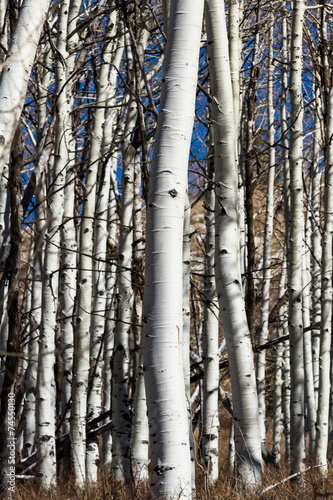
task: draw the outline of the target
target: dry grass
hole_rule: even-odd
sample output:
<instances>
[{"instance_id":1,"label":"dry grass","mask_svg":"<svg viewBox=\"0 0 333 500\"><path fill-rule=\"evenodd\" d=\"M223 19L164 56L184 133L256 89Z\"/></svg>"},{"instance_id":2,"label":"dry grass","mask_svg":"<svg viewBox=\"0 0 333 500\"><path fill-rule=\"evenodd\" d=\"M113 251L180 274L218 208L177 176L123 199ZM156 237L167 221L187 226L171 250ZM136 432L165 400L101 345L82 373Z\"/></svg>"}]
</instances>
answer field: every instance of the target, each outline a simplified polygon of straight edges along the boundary
<instances>
[{"instance_id":1,"label":"dry grass","mask_svg":"<svg viewBox=\"0 0 333 500\"><path fill-rule=\"evenodd\" d=\"M283 464L278 468L271 465L264 466L263 487L249 495L234 490L232 472L228 465L228 448L229 416L221 409L220 449L220 479L214 487L208 487L205 480L204 470L199 463L197 467L197 485L196 500L255 500L259 499L268 500L294 500L333 499L333 468L329 469L327 477L325 479L318 469L310 469L304 475L304 489L294 481L290 480L281 482L290 475L287 465ZM42 499L53 500L143 500L151 498L148 485L144 484L139 486L131 485L123 485L112 481L110 475L101 473L98 484L82 490L75 487L73 480L60 481L59 485L50 492L41 491L32 480L27 480L23 483L18 479L16 484L15 500L38 500ZM265 493L260 493L271 485L278 485ZM269 437L271 433L267 432Z\"/></svg>"},{"instance_id":2,"label":"dry grass","mask_svg":"<svg viewBox=\"0 0 333 500\"><path fill-rule=\"evenodd\" d=\"M264 500L294 500L333 499L333 472L331 468L325 481L317 469L306 471L304 488L289 480L279 485L284 478L288 477L288 470L285 466L278 469L266 467L263 486L260 490L247 495L234 490L232 484L232 475L228 469L221 467L220 478L216 486L212 488L206 487L202 474L198 479L196 499L201 500L225 499L230 500L256 500L260 498ZM146 484L138 487L132 487L113 482L110 478L100 477L99 484L80 490L74 486L72 481L68 480L49 492L41 491L33 482L17 483L14 500L38 500L42 499L55 500L140 500L151 498ZM266 493L260 494L267 486L278 485Z\"/></svg>"}]
</instances>

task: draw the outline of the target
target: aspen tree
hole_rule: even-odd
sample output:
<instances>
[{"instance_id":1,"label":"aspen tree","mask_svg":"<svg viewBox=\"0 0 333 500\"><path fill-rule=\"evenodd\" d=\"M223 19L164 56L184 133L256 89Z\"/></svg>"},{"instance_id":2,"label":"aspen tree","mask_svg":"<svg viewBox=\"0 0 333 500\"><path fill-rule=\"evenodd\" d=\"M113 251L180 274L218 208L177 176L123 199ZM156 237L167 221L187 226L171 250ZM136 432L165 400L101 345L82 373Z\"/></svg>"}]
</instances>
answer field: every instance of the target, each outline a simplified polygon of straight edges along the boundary
<instances>
[{"instance_id":1,"label":"aspen tree","mask_svg":"<svg viewBox=\"0 0 333 500\"><path fill-rule=\"evenodd\" d=\"M241 139L241 131L242 127L240 118L243 105L242 90L242 85L240 72L241 64L241 41L240 24L243 12L242 3L238 0L230 0L228 10L228 29L229 51L230 70L233 95L233 102L234 124L236 145L235 150L239 168L238 212L238 220L240 236L240 255L241 275L246 276L246 228L244 204L245 191L244 180L244 174L242 166L243 146Z\"/></svg>"},{"instance_id":2,"label":"aspen tree","mask_svg":"<svg viewBox=\"0 0 333 500\"><path fill-rule=\"evenodd\" d=\"M55 149L55 157L51 183L51 194L48 198L48 222L45 249L42 290L42 313L39 346L36 409L37 459L38 481L44 487L49 488L56 482L55 424L54 406L55 390L54 365L55 361L54 350L55 334L57 330L57 311L58 307L60 227L63 221L64 191L68 154L66 137L67 109L66 91L64 85L66 81L66 72L61 58L65 58L66 52L67 19L69 2L64 0L59 7L57 44L58 56L55 61L57 106Z\"/></svg>"},{"instance_id":3,"label":"aspen tree","mask_svg":"<svg viewBox=\"0 0 333 500\"><path fill-rule=\"evenodd\" d=\"M130 475L130 458L131 436L129 388L130 388L130 333L134 298L131 275L132 261L133 226L134 176L135 169L136 145L132 139L138 116L138 106L135 95L135 77L132 47L130 43L130 35L125 36L130 93L127 105L127 113L122 146L122 160L123 164L122 181L122 198L119 237L119 250L117 274L118 296L118 314L114 337L113 371L112 376L112 417L113 423L112 444L112 468L114 476L118 481L125 481ZM137 57L143 59L150 35L148 28L144 22L135 48ZM143 14L147 14L147 5L145 1Z\"/></svg>"},{"instance_id":4,"label":"aspen tree","mask_svg":"<svg viewBox=\"0 0 333 500\"><path fill-rule=\"evenodd\" d=\"M147 480L149 476L148 471L148 449L149 435L143 367L142 336L142 300L143 284L142 275L143 271L144 243L143 223L142 219L141 176L140 154L137 153L136 158L134 182L133 227L133 288L135 296L134 301L133 314L134 352L133 372L132 391L134 391L134 396L132 395L131 445L131 461L132 477L136 485Z\"/></svg>"},{"instance_id":5,"label":"aspen tree","mask_svg":"<svg viewBox=\"0 0 333 500\"><path fill-rule=\"evenodd\" d=\"M273 50L274 20L272 14L269 21L271 24L269 30L268 79L267 103L268 105L268 131L269 157L267 177L266 209L265 220L264 244L263 259L263 272L262 295L260 322L260 329L258 341L258 347L266 342L268 337L268 328L270 297L271 267L271 251L273 232L274 200L275 157L275 149L274 145L275 139L274 116L273 93ZM266 350L259 350L257 360L257 382L259 413L259 418L261 430L261 439L263 446L265 443L265 436L266 432L265 427L266 414L265 385Z\"/></svg>"},{"instance_id":6,"label":"aspen tree","mask_svg":"<svg viewBox=\"0 0 333 500\"><path fill-rule=\"evenodd\" d=\"M319 326L321 319L321 253L322 255L321 242L320 203L320 188L321 172L319 168L319 163L321 132L319 114L321 110L318 84L314 90L315 95L314 126L314 130L312 152L312 161L310 173L311 179L311 209L310 213L311 227L312 284L312 298L313 302L312 311L312 323ZM318 400L319 374L319 357L320 335L317 328L311 331L312 337L312 354L315 400L315 407L317 410Z\"/></svg>"},{"instance_id":7,"label":"aspen tree","mask_svg":"<svg viewBox=\"0 0 333 500\"><path fill-rule=\"evenodd\" d=\"M75 146L72 128L72 114L74 102L72 75L74 70L76 57L74 49L78 43L78 36L71 33L71 16L78 14L78 9L74 3L74 8L70 0L67 4L68 13L66 29L67 33L66 44L63 48L63 68L66 79L65 88L67 109L64 114L63 119L64 135L67 151L66 174L66 180L65 184L63 222L61 228L61 267L59 287L60 322L59 343L62 379L61 384L61 410L62 430L63 434L70 433L71 399L73 370L74 344L74 319L76 292L77 262L77 248L76 231L74 219L75 211L74 207L75 193ZM69 467L69 457L65 456L62 465L64 471ZM66 150L62 153L66 156Z\"/></svg>"},{"instance_id":8,"label":"aspen tree","mask_svg":"<svg viewBox=\"0 0 333 500\"><path fill-rule=\"evenodd\" d=\"M306 439L306 430L308 430L309 438L309 456L311 461L313 461L314 456L316 433L316 410L314 390L313 365L312 358L312 347L310 321L310 290L311 284L310 261L310 224L309 204L305 213L305 221L304 240L306 249L303 255L302 266L302 284L303 288L302 301L302 313L304 334L303 338L304 346L304 363L305 385L305 395L307 422L304 439Z\"/></svg>"},{"instance_id":9,"label":"aspen tree","mask_svg":"<svg viewBox=\"0 0 333 500\"><path fill-rule=\"evenodd\" d=\"M202 452L204 463L207 468L208 484L212 485L216 483L218 479L218 447L219 429L218 406L219 384L219 359L218 342L219 324L217 312L218 308L215 279L215 271L214 267L215 261L215 202L214 179L214 150L209 140L208 149L207 176L207 190L205 198L206 216L205 269L205 282L204 280L205 293L203 335L203 350L204 372L203 382L202 441Z\"/></svg>"},{"instance_id":10,"label":"aspen tree","mask_svg":"<svg viewBox=\"0 0 333 500\"><path fill-rule=\"evenodd\" d=\"M40 36L50 3L50 0L25 0L21 7L19 17L12 35L10 44L1 74L0 79L0 113L1 117L0 130L0 178L2 177L3 171L8 163L12 143L19 121L22 109L24 104L26 91Z\"/></svg>"},{"instance_id":11,"label":"aspen tree","mask_svg":"<svg viewBox=\"0 0 333 500\"><path fill-rule=\"evenodd\" d=\"M183 278L183 292L182 303L183 307L182 344L182 351L183 369L185 385L185 395L187 407L188 421L188 428L190 443L190 447L192 466L192 489L195 490L195 453L192 426L192 418L190 386L190 331L191 323L190 300L190 273L191 251L191 206L188 195L188 189L185 196L184 216L183 245L183 270L182 274Z\"/></svg>"},{"instance_id":12,"label":"aspen tree","mask_svg":"<svg viewBox=\"0 0 333 500\"><path fill-rule=\"evenodd\" d=\"M328 89L325 106L326 115L325 120L325 149L324 153L325 167L324 217L324 230L322 240L322 255L321 266L322 270L321 281L321 302L322 306L321 311L320 338L320 361L319 382L318 405L317 419L316 426L317 430L316 451L316 463L323 465L320 469L324 474L327 474L327 456L329 421L330 383L330 361L332 326L332 279L333 273L332 262L333 206L333 146L332 142L333 130L333 73L331 69ZM332 68L333 57L331 52L331 56L330 65ZM330 47L332 52L333 47L333 40Z\"/></svg>"},{"instance_id":13,"label":"aspen tree","mask_svg":"<svg viewBox=\"0 0 333 500\"><path fill-rule=\"evenodd\" d=\"M187 166L194 114L198 64L203 8L203 0L175 0L171 5L170 19L162 85L162 90L151 175L151 180L147 211L147 226L144 307L144 369L148 411L151 457L151 486L155 495L169 499L179 495L183 498L192 498L191 465L181 346L182 316L182 255L184 206L187 182Z\"/></svg>"},{"instance_id":14,"label":"aspen tree","mask_svg":"<svg viewBox=\"0 0 333 500\"><path fill-rule=\"evenodd\" d=\"M104 126L102 149L102 155L103 161L107 163L105 167L105 176L110 175L107 220L108 248L109 254L116 249L117 231L117 200L118 194L116 176L118 155L116 154L109 159L112 138L115 131L115 124L118 114L116 108L112 107L116 100L116 91L117 76L124 50L124 35L120 35L113 57L113 64L110 69L109 78L109 85L107 101L107 107ZM114 344L114 334L115 322L116 272L115 267L111 262L107 264L106 281L106 317L104 337L104 344L103 403L104 411L111 411L111 381L112 377L111 366L111 362ZM107 467L111 467L112 457L112 432L111 429L103 434L103 465ZM110 416L105 423L112 421ZM118 17L119 26L123 25Z\"/></svg>"},{"instance_id":15,"label":"aspen tree","mask_svg":"<svg viewBox=\"0 0 333 500\"><path fill-rule=\"evenodd\" d=\"M281 460L281 439L282 417L282 396L283 374L283 360L284 346L281 341L276 347L274 369L274 396L273 403L274 407L273 414L273 437L272 454L274 458L275 464L279 464ZM283 255L283 260L279 285L279 301L283 297L285 292L286 272L287 272L286 265L286 261ZM283 305L280 310L280 316L278 320L277 331L277 338L284 334L284 320L285 305Z\"/></svg>"},{"instance_id":16,"label":"aspen tree","mask_svg":"<svg viewBox=\"0 0 333 500\"><path fill-rule=\"evenodd\" d=\"M235 427L236 465L236 477L239 487L247 489L261 486L261 451L258 415L258 405L252 348L246 314L240 274L237 214L237 191L238 175L235 151L235 143L233 111L233 100L227 44L227 38L224 14L224 3L219 0L206 0L206 14L209 66L211 79L212 107L214 142L216 190L216 223L215 235L216 283L221 315L228 352L233 396L233 411Z\"/></svg>"},{"instance_id":17,"label":"aspen tree","mask_svg":"<svg viewBox=\"0 0 333 500\"><path fill-rule=\"evenodd\" d=\"M45 174L42 174L40 179L36 186L35 195L36 207L34 213L33 237L34 241L32 293L32 300L30 318L30 333L28 366L26 374L26 390L24 414L26 420L23 435L23 439L24 455L27 456L35 450L36 430L36 390L38 358L38 342L42 312L42 284L44 253L45 247L44 234L47 229L46 224L45 204L46 190ZM47 113L47 97L51 74L47 68L51 65L51 51L47 49L43 61L45 66L37 79L37 94L38 98L37 119L37 127L36 140L37 148L40 152L43 146L45 137L44 130Z\"/></svg>"},{"instance_id":18,"label":"aspen tree","mask_svg":"<svg viewBox=\"0 0 333 500\"><path fill-rule=\"evenodd\" d=\"M102 344L105 326L106 294L105 267L107 240L107 214L110 185L110 162L105 163L99 162L101 151L100 146L103 140L105 117L104 106L108 105L110 64L112 60L114 46L113 41L117 27L117 12L115 9L109 17L105 33L105 40L103 46L102 57L97 86L97 108L95 112L90 153L90 161L95 171L99 170L99 190L96 195L95 222L94 226L93 267L92 282L93 286L92 301L92 314L91 318L90 347L89 389L87 401L87 413L89 420L98 417L101 412L102 396ZM97 482L97 472L99 457L98 437L97 437L87 445L86 454L86 466L87 474L89 482Z\"/></svg>"},{"instance_id":19,"label":"aspen tree","mask_svg":"<svg viewBox=\"0 0 333 500\"><path fill-rule=\"evenodd\" d=\"M290 352L291 398L290 416L291 420L290 439L290 459L291 473L303 472L305 464L304 433L304 367L302 301L302 255L304 250L303 237L304 220L303 215L303 188L302 184L303 146L302 127L303 111L302 76L302 49L304 4L304 0L295 0L293 6L293 14L291 38L290 79L291 114L290 145L289 153L290 159L290 214L288 223L290 229L288 255L289 320Z\"/></svg>"}]
</instances>

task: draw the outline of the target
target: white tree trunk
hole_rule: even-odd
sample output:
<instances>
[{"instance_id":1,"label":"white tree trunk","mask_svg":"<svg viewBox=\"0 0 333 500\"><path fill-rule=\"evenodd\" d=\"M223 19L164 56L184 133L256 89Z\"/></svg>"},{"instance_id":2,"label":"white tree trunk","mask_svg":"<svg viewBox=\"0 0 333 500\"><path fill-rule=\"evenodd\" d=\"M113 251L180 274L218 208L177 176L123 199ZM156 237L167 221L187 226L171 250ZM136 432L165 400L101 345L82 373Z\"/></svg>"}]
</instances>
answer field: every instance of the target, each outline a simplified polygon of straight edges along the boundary
<instances>
[{"instance_id":1,"label":"white tree trunk","mask_svg":"<svg viewBox=\"0 0 333 500\"><path fill-rule=\"evenodd\" d=\"M134 351L132 387L132 394L131 447L131 460L132 478L135 484L148 480L148 453L149 433L147 413L146 394L145 389L143 367L142 330L142 300L143 284L142 275L144 271L143 265L144 251L144 240L142 214L141 181L142 183L141 175L140 154L137 153L136 158L134 186L134 212L133 219L134 225L133 237L134 241L133 262L133 288L135 293L133 315Z\"/></svg>"},{"instance_id":2,"label":"white tree trunk","mask_svg":"<svg viewBox=\"0 0 333 500\"><path fill-rule=\"evenodd\" d=\"M321 288L322 288L321 302L322 306L321 311L320 340L320 362L318 403L317 424L316 459L317 463L323 465L320 469L323 473L327 473L327 460L326 460L328 441L328 428L330 393L330 361L332 326L332 278L333 274L332 263L332 254L333 248L332 244L333 226L333 145L332 141L333 131L333 85L331 82L326 104L326 118L325 129L326 133L325 142L325 182L324 205L324 229L322 241L322 258L321 262L322 274ZM331 45L333 48L333 41Z\"/></svg>"},{"instance_id":3,"label":"white tree trunk","mask_svg":"<svg viewBox=\"0 0 333 500\"><path fill-rule=\"evenodd\" d=\"M182 343L182 352L183 368L185 387L185 395L187 407L188 425L190 445L190 449L192 466L192 489L195 490L195 446L193 438L192 425L192 413L190 399L191 399L190 388L190 329L191 325L190 290L190 278L191 256L191 206L187 191L186 193L184 211L183 249L183 270L182 274L183 278L183 295L182 304L183 308Z\"/></svg>"},{"instance_id":4,"label":"white tree trunk","mask_svg":"<svg viewBox=\"0 0 333 500\"><path fill-rule=\"evenodd\" d=\"M310 227L309 207L307 207L305 218L305 232L304 236L305 246L306 249L303 255L302 268L302 284L303 288L302 301L302 311L304 335L303 337L304 347L304 360L305 382L305 396L307 419L306 417L305 438L306 440L306 432L308 429L309 437L309 456L311 461L313 461L314 456L316 433L316 410L314 390L313 365L312 358L312 347L310 321L310 295L311 287L310 256Z\"/></svg>"},{"instance_id":5,"label":"white tree trunk","mask_svg":"<svg viewBox=\"0 0 333 500\"><path fill-rule=\"evenodd\" d=\"M66 78L65 69L59 57L55 61L56 75L57 112L55 151L55 157L52 180L52 193L49 197L49 222L46 237L45 255L42 290L42 311L41 330L39 342L39 359L38 368L36 409L37 417L37 460L38 480L41 485L48 488L56 481L55 424L54 406L55 400L54 359L54 350L55 334L57 330L57 322L59 267L60 227L63 221L64 194L65 178L68 155L65 131L67 120L67 103L64 85ZM57 48L60 54L64 55L66 50L67 16L68 3L64 1L59 10Z\"/></svg>"},{"instance_id":6,"label":"white tree trunk","mask_svg":"<svg viewBox=\"0 0 333 500\"><path fill-rule=\"evenodd\" d=\"M275 139L273 92L273 39L274 29L273 25L274 19L270 16L271 25L269 31L268 89L267 97L268 105L268 129L269 157L267 179L266 208L265 221L263 265L262 300L261 304L260 327L258 342L259 347L267 341L269 331L268 327L269 317L270 295L271 269L271 251L273 232L274 204L275 153L275 149L274 145ZM257 383L261 440L263 445L265 444L266 428L265 430L266 412L265 389L266 350L262 350L258 352L257 363Z\"/></svg>"},{"instance_id":7,"label":"white tree trunk","mask_svg":"<svg viewBox=\"0 0 333 500\"><path fill-rule=\"evenodd\" d=\"M206 14L211 92L213 96L212 110L215 151L215 172L217 188L216 209L217 213L215 234L216 283L222 320L229 358L234 410L236 458L236 474L240 487L252 488L261 485L261 450L258 414L258 405L252 348L246 314L241 282L239 252L237 216L237 194L238 172L235 151L235 141L233 113L233 99L227 48L227 38L224 14L224 3L220 0L206 0Z\"/></svg>"},{"instance_id":8,"label":"white tree trunk","mask_svg":"<svg viewBox=\"0 0 333 500\"><path fill-rule=\"evenodd\" d=\"M291 473L304 471L305 460L304 431L304 370L303 337L302 300L302 258L304 249L303 238L304 219L303 214L303 192L302 177L303 139L302 134L303 128L302 60L302 47L304 4L304 0L295 0L293 6L293 17L291 43L290 78L291 112L290 149L290 212L289 225L290 229L288 255L289 321L290 347L291 393L291 440L290 445Z\"/></svg>"},{"instance_id":9,"label":"white tree trunk","mask_svg":"<svg viewBox=\"0 0 333 500\"><path fill-rule=\"evenodd\" d=\"M203 357L204 363L202 429L202 454L208 477L208 482L211 486L216 483L218 479L218 468L219 458L218 454L219 426L218 404L219 386L219 355L218 342L219 324L217 310L218 312L218 304L217 299L214 267L215 263L215 193L213 184L214 180L214 161L211 157L213 154L213 148L208 145L207 180L207 192L205 197L206 215L205 272L204 291L205 291L204 312L203 337Z\"/></svg>"},{"instance_id":10,"label":"white tree trunk","mask_svg":"<svg viewBox=\"0 0 333 500\"><path fill-rule=\"evenodd\" d=\"M194 114L198 64L203 8L203 0L175 0L171 5L170 20L157 133L152 166L150 191L148 200L146 253L144 321L144 364L150 434L151 464L151 485L155 495L169 499L179 495L183 498L192 498L190 450L184 379L182 367L181 337L182 331L182 258L184 206L187 182L187 166Z\"/></svg>"},{"instance_id":11,"label":"white tree trunk","mask_svg":"<svg viewBox=\"0 0 333 500\"><path fill-rule=\"evenodd\" d=\"M120 65L124 49L124 37L123 35L118 39L117 47L112 60L113 64L110 70L109 79L109 92L107 101L108 105L105 119L102 149L102 155L105 161L111 163L110 171L106 165L106 171L109 171L110 179L110 185L107 220L108 220L108 250L111 254L116 248L117 232L117 196L118 196L116 175L117 167L117 155L110 159L107 157L110 151L112 137L117 116L117 111L111 106L115 102L117 74L117 69ZM116 306L116 292L115 288L116 278L116 271L114 266L110 263L107 268L106 283L107 302L106 305L106 319L104 337L104 370L103 379L104 383L103 390L103 405L104 411L111 411L111 380L112 376L111 367L111 361L113 353L114 343L115 316ZM110 470L112 459L112 433L111 429L103 434L103 465ZM104 423L111 421L111 414L110 416Z\"/></svg>"},{"instance_id":12,"label":"white tree trunk","mask_svg":"<svg viewBox=\"0 0 333 500\"><path fill-rule=\"evenodd\" d=\"M0 79L0 112L1 116L0 131L0 179L8 162L12 143L19 121L21 113L25 100L26 91L40 36L50 3L50 0L25 0L20 10L19 17L12 35L11 41Z\"/></svg>"},{"instance_id":13,"label":"white tree trunk","mask_svg":"<svg viewBox=\"0 0 333 500\"><path fill-rule=\"evenodd\" d=\"M136 152L131 142L132 134L136 124L137 114L137 104L132 95L129 101L122 146L122 160L123 164L122 181L122 200L119 233L119 251L117 273L118 297L118 314L114 337L113 369L112 376L112 418L113 422L112 437L112 469L115 480L123 482L129 479L130 472L130 449L131 445L130 402L129 398L130 382L130 333L132 317L134 294L133 296L131 271L132 265L133 220L135 156ZM133 70L133 58L128 36L126 43L128 62L128 70L132 78L134 77ZM132 79L131 84L131 90L134 91L134 83Z\"/></svg>"},{"instance_id":14,"label":"white tree trunk","mask_svg":"<svg viewBox=\"0 0 333 500\"><path fill-rule=\"evenodd\" d=\"M319 89L314 90L316 98L316 104L314 120L313 152L311 168L311 207L310 218L311 222L312 276L312 323L315 325L320 325L321 317L321 257L322 253L321 244L321 227L320 204L320 184L322 173L319 167L319 161L321 134L319 113L321 108L320 104ZM318 328L312 330L312 355L315 399L315 407L317 410L318 400L319 378L319 364L320 334Z\"/></svg>"},{"instance_id":15,"label":"white tree trunk","mask_svg":"<svg viewBox=\"0 0 333 500\"><path fill-rule=\"evenodd\" d=\"M97 106L94 118L94 124L90 154L90 160L92 167L97 171L99 166L99 179L100 187L96 203L94 231L93 268L92 314L91 319L89 389L87 404L87 415L89 420L98 417L101 412L102 398L102 343L105 327L106 295L106 280L105 269L107 241L107 215L110 185L110 162L106 162L105 167L99 160L101 151L100 146L103 139L105 118L105 110L103 106L109 105L109 74L113 51L113 38L116 34L117 24L117 12L115 9L110 16L107 25L97 88ZM86 451L86 463L87 479L91 482L97 482L97 475L99 459L99 452L98 439L97 437L88 444Z\"/></svg>"}]
</instances>

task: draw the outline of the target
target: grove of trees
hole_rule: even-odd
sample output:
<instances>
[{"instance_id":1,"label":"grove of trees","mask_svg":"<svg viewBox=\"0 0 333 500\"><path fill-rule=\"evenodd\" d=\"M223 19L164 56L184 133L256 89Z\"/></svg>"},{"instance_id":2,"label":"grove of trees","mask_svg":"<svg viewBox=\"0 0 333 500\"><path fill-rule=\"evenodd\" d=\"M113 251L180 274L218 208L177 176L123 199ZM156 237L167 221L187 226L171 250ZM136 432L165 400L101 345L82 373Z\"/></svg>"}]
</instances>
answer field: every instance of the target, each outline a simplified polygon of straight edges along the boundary
<instances>
[{"instance_id":1,"label":"grove of trees","mask_svg":"<svg viewBox=\"0 0 333 500\"><path fill-rule=\"evenodd\" d=\"M219 459L221 447L227 448L235 489L241 495L261 490L267 467L287 463L297 487L302 489L307 468L317 468L325 482L333 456L333 359L331 354L333 282L333 1L306 0L0 0L0 488L5 497L12 479L11 443L14 426L16 482L33 481L46 492L69 476L77 489L96 484L101 474L111 476L115 482L137 486L148 482L155 498L195 498L197 478L203 474L209 488L215 486L223 473ZM229 441L221 440L222 408L230 414Z\"/></svg>"}]
</instances>

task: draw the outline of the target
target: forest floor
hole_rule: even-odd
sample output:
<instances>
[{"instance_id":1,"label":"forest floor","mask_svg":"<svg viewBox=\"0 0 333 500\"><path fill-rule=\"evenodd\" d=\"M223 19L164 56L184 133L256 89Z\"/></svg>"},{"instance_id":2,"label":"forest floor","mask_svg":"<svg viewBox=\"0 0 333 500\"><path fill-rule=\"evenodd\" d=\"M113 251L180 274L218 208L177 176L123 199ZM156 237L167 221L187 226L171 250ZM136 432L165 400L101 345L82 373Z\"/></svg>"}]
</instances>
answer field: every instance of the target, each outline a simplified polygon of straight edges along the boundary
<instances>
[{"instance_id":1,"label":"forest floor","mask_svg":"<svg viewBox=\"0 0 333 500\"><path fill-rule=\"evenodd\" d=\"M290 474L289 470L283 459L280 468L266 464L263 476L263 484L261 488L251 494L246 495L236 492L233 487L233 474L228 464L229 432L230 417L222 409L221 414L220 441L220 468L219 481L214 487L210 487L206 484L204 470L200 464L197 465L197 477L196 500L255 500L259 499L268 500L303 500L324 499L333 500L333 468L330 467L326 478L323 477L318 468L311 468L303 474L303 486L289 479L285 480ZM148 485L133 486L125 485L113 482L109 475L101 474L98 484L82 490L77 489L71 480L60 481L59 485L49 492L41 491L36 485L34 480L16 481L15 493L12 498L16 500L143 500L151 498ZM268 421L268 448L270 449L271 427ZM284 453L284 437L282 442L282 458ZM263 491L271 486L275 486L268 491Z\"/></svg>"}]
</instances>

